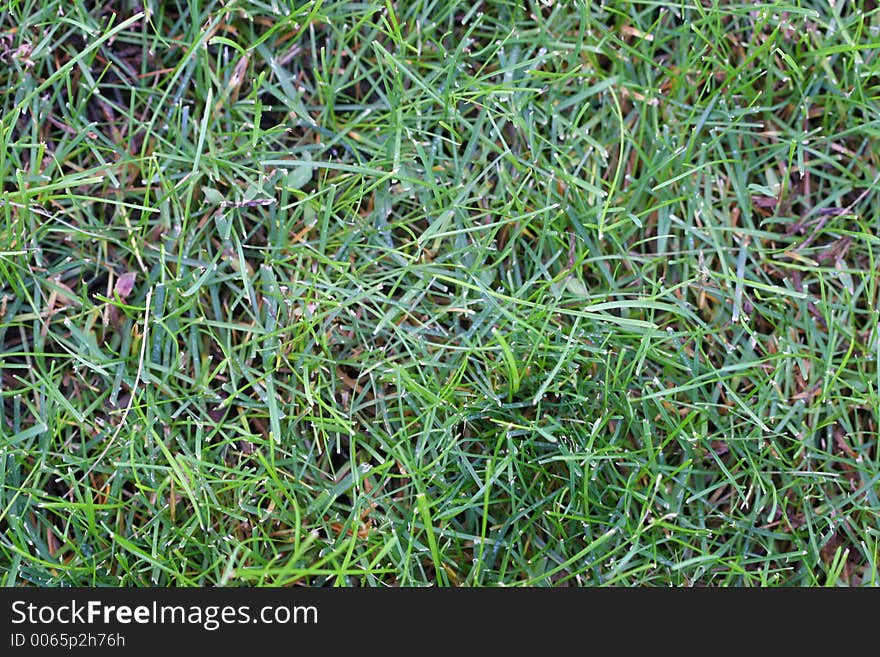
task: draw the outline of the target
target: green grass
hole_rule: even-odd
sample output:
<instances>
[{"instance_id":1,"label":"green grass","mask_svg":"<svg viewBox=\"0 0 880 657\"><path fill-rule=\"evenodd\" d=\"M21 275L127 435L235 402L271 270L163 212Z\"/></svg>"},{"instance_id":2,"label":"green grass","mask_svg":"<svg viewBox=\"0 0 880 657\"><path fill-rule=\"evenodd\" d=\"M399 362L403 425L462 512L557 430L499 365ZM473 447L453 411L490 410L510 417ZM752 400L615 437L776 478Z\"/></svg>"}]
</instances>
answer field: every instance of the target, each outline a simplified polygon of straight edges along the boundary
<instances>
[{"instance_id":1,"label":"green grass","mask_svg":"<svg viewBox=\"0 0 880 657\"><path fill-rule=\"evenodd\" d=\"M207 586L578 585L840 586L878 584L880 332L877 271L880 120L880 12L869 2L685 3L521 1L103 2L7 1L0 3L0 567L3 585Z\"/></svg>"}]
</instances>

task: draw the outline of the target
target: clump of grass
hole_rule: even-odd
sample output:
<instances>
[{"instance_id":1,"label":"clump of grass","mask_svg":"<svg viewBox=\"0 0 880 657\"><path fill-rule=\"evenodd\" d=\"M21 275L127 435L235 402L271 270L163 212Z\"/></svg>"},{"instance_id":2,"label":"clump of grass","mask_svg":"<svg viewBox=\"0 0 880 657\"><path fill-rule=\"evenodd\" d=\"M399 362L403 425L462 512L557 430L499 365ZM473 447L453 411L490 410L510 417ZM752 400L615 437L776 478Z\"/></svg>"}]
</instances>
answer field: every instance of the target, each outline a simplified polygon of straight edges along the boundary
<instances>
[{"instance_id":1,"label":"clump of grass","mask_svg":"<svg viewBox=\"0 0 880 657\"><path fill-rule=\"evenodd\" d=\"M505 2L327 2L264 6L258 3L7 3L0 13L0 404L0 556L6 585L724 585L876 585L878 544L876 232L877 38L873 3L700 4Z\"/></svg>"}]
</instances>

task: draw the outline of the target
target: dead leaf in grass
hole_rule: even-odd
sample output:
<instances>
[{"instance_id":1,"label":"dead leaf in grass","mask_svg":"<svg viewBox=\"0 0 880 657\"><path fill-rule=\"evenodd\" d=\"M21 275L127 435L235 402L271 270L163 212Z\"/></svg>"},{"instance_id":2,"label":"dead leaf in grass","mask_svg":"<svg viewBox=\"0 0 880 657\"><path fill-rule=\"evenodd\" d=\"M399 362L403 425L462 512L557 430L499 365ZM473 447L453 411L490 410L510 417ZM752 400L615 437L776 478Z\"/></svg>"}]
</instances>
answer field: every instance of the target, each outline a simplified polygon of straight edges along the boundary
<instances>
[{"instance_id":1,"label":"dead leaf in grass","mask_svg":"<svg viewBox=\"0 0 880 657\"><path fill-rule=\"evenodd\" d=\"M124 300L130 295L133 290L136 279L136 272L128 272L123 274L117 279L114 290L119 297Z\"/></svg>"}]
</instances>

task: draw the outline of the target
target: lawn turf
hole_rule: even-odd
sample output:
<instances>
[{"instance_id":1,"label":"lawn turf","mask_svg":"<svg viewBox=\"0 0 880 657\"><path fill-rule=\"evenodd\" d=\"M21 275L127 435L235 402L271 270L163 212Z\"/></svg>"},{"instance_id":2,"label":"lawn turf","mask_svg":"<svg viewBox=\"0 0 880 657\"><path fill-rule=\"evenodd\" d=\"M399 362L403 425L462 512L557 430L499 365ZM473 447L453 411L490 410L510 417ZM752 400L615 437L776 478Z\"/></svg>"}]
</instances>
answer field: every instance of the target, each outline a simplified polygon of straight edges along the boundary
<instances>
[{"instance_id":1,"label":"lawn turf","mask_svg":"<svg viewBox=\"0 0 880 657\"><path fill-rule=\"evenodd\" d=\"M579 585L832 586L878 584L878 409L880 329L877 275L880 102L880 16L874 2L609 2L517 1L107 2L8 0L0 6L0 579L4 585L208 586Z\"/></svg>"}]
</instances>

